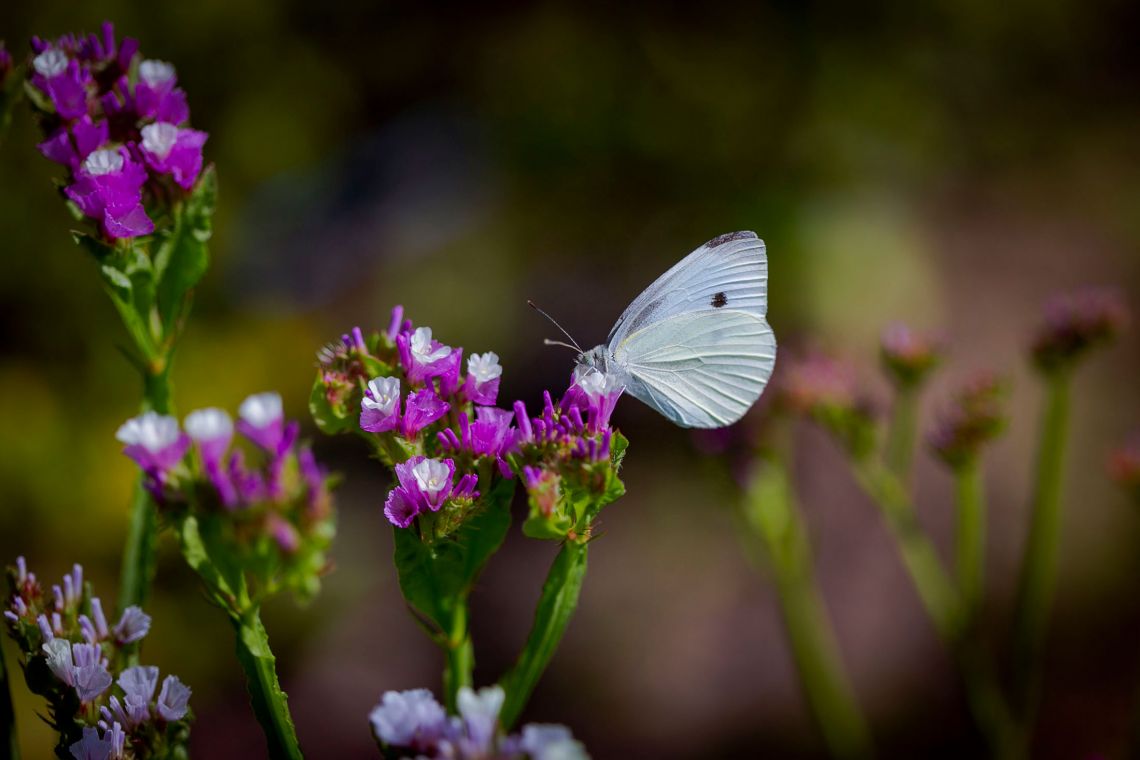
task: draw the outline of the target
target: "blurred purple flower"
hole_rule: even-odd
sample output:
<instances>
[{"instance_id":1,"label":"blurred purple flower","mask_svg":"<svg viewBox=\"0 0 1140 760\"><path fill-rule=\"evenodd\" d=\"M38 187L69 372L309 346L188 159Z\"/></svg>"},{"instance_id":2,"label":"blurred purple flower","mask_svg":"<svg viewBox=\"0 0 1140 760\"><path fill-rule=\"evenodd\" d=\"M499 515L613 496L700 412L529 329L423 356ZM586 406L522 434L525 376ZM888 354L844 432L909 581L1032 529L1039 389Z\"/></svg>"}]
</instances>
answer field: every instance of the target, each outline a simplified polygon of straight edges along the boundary
<instances>
[{"instance_id":1,"label":"blurred purple flower","mask_svg":"<svg viewBox=\"0 0 1140 760\"><path fill-rule=\"evenodd\" d=\"M188 701L191 695L191 689L181 682L176 676L168 675L164 680L156 705L159 716L165 721L170 722L181 720L186 714L188 710Z\"/></svg>"},{"instance_id":2,"label":"blurred purple flower","mask_svg":"<svg viewBox=\"0 0 1140 760\"><path fill-rule=\"evenodd\" d=\"M417 689L401 692L390 691L385 692L380 703L374 708L369 716L374 735L385 745L420 751L430 751L445 734L449 727L447 715L428 689Z\"/></svg>"},{"instance_id":3,"label":"blurred purple flower","mask_svg":"<svg viewBox=\"0 0 1140 760\"><path fill-rule=\"evenodd\" d=\"M77 118L87 113L87 85L90 80L89 74L81 69L78 61L70 59L65 51L56 47L49 47L40 52L33 58L32 65L34 72L31 81L34 86L48 96L60 118L66 120Z\"/></svg>"},{"instance_id":4,"label":"blurred purple flower","mask_svg":"<svg viewBox=\"0 0 1140 760\"><path fill-rule=\"evenodd\" d=\"M390 431L398 426L400 414L400 380L394 377L378 377L369 381L361 401L360 426L363 430L376 433Z\"/></svg>"},{"instance_id":5,"label":"blurred purple flower","mask_svg":"<svg viewBox=\"0 0 1140 760\"><path fill-rule=\"evenodd\" d=\"M154 230L153 222L147 215L141 203L142 187L147 179L146 169L132 158L126 146L116 149L99 149L89 154L75 174L75 182L65 189L65 193L85 215L99 221L104 232L111 238L128 238L148 234Z\"/></svg>"},{"instance_id":6,"label":"blurred purple flower","mask_svg":"<svg viewBox=\"0 0 1140 760\"><path fill-rule=\"evenodd\" d=\"M463 722L465 736L462 741L463 755L475 757L489 755L493 749L498 728L499 714L505 698L505 692L500 685L482 688L477 692L466 686L460 688L457 695L457 707Z\"/></svg>"},{"instance_id":7,"label":"blurred purple flower","mask_svg":"<svg viewBox=\"0 0 1140 760\"><path fill-rule=\"evenodd\" d=\"M937 456L953 468L974 460L984 445L998 436L1005 429L1006 417L1003 405L1007 390L1006 384L994 374L982 373L973 378L955 394L952 404L943 412L927 438L928 444Z\"/></svg>"},{"instance_id":8,"label":"blurred purple flower","mask_svg":"<svg viewBox=\"0 0 1140 760\"><path fill-rule=\"evenodd\" d=\"M179 430L177 419L151 411L131 419L121 425L116 433L116 439L125 444L124 453L135 461L143 470L152 475L160 475L168 471L181 461L190 445L190 438Z\"/></svg>"},{"instance_id":9,"label":"blurred purple flower","mask_svg":"<svg viewBox=\"0 0 1140 760\"><path fill-rule=\"evenodd\" d=\"M247 397L239 407L239 420L236 427L244 436L264 450L272 454L277 454L285 435L283 404L280 394L273 392L264 392Z\"/></svg>"},{"instance_id":10,"label":"blurred purple flower","mask_svg":"<svg viewBox=\"0 0 1140 760\"><path fill-rule=\"evenodd\" d=\"M1088 288L1055 296L1045 306L1043 323L1038 329L1032 345L1032 354L1037 366L1046 371L1052 371L1069 365L1095 346L1110 342L1126 327L1129 319L1129 310L1122 296L1115 290L1104 288Z\"/></svg>"},{"instance_id":11,"label":"blurred purple flower","mask_svg":"<svg viewBox=\"0 0 1140 760\"><path fill-rule=\"evenodd\" d=\"M171 175L175 182L186 191L192 188L201 170L203 162L202 149L208 137L207 133L189 128L181 128L169 122L161 121L144 126L141 130L141 151L148 165L157 173Z\"/></svg>"},{"instance_id":12,"label":"blurred purple flower","mask_svg":"<svg viewBox=\"0 0 1140 760\"><path fill-rule=\"evenodd\" d=\"M141 608L132 605L124 610L120 619L113 630L117 642L121 645L129 644L140 640L146 636L150 629L151 619Z\"/></svg>"},{"instance_id":13,"label":"blurred purple flower","mask_svg":"<svg viewBox=\"0 0 1140 760\"><path fill-rule=\"evenodd\" d=\"M82 739L70 745L69 750L72 756L77 760L110 760L114 746L113 742L108 738L101 738L98 728L85 726L82 730Z\"/></svg>"},{"instance_id":14,"label":"blurred purple flower","mask_svg":"<svg viewBox=\"0 0 1140 760\"><path fill-rule=\"evenodd\" d=\"M934 335L920 332L902 323L889 324L883 331L880 340L880 357L884 368L891 380L901 387L913 387L922 383L930 373L941 362L942 341Z\"/></svg>"},{"instance_id":15,"label":"blurred purple flower","mask_svg":"<svg viewBox=\"0 0 1140 760\"><path fill-rule=\"evenodd\" d=\"M78 171L87 157L107 142L109 138L108 124L105 119L95 123L89 115L85 114L70 125L60 126L52 136L37 146L40 152L50 160L68 167L74 172Z\"/></svg>"},{"instance_id":16,"label":"blurred purple flower","mask_svg":"<svg viewBox=\"0 0 1140 760\"><path fill-rule=\"evenodd\" d=\"M174 66L166 62L155 60L143 60L138 66L139 80L135 88L135 105L138 115L142 119L178 125L188 120L189 112L185 94L181 89L176 87L177 79Z\"/></svg>"},{"instance_id":17,"label":"blurred purple flower","mask_svg":"<svg viewBox=\"0 0 1140 760\"><path fill-rule=\"evenodd\" d=\"M204 465L217 464L222 461L232 439L234 426L229 414L222 409L211 407L192 411L184 420L185 430L196 446Z\"/></svg>"}]
</instances>

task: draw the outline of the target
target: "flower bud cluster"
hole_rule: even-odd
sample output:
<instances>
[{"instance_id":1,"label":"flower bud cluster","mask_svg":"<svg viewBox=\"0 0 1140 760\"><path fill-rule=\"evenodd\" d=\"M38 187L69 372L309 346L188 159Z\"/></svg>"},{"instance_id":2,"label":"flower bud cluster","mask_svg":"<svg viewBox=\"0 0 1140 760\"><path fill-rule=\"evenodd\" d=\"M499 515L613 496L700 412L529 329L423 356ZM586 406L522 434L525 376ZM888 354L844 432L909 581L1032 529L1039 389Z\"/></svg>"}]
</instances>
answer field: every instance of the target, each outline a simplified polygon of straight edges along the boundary
<instances>
[{"instance_id":1,"label":"flower bud cluster","mask_svg":"<svg viewBox=\"0 0 1140 760\"><path fill-rule=\"evenodd\" d=\"M189 514L220 529L202 532L222 540L224 551L246 569L258 568L263 577L254 578L265 591L282 584L307 597L316 591L335 529L329 476L315 460L311 450L298 442L299 423L285 420L281 396L271 392L249 396L240 406L236 424L227 412L216 407L191 411L180 428L176 418L149 411L122 424L116 436L125 445L124 453L135 461L144 473L146 486L162 510L175 521ZM276 569L273 575L265 575L267 567ZM235 442L235 431L245 441Z\"/></svg>"},{"instance_id":2,"label":"flower bud cluster","mask_svg":"<svg viewBox=\"0 0 1140 760\"><path fill-rule=\"evenodd\" d=\"M589 757L582 744L574 739L570 730L560 725L528 724L518 734L504 735L498 718L505 696L501 687L493 686L474 691L468 687L461 687L457 697L458 716L448 716L429 690L387 691L370 715L373 732L387 757L392 760L408 758L467 760L494 758L501 760L585 760Z\"/></svg>"},{"instance_id":3,"label":"flower bud cluster","mask_svg":"<svg viewBox=\"0 0 1140 760\"><path fill-rule=\"evenodd\" d=\"M177 749L185 749L192 717L187 704L192 691L174 675L167 675L159 688L159 670L148 666L124 667L126 649L147 636L152 620L139 607L128 607L113 625L107 618L100 599L93 595L90 585L84 583L82 567L78 565L49 591L42 586L21 556L7 572L10 593L3 613L8 631L23 655L26 680L31 690L47 699L51 725L60 733L59 750L81 760L92 757L113 759L167 757Z\"/></svg>"},{"instance_id":4,"label":"flower bud cluster","mask_svg":"<svg viewBox=\"0 0 1140 760\"><path fill-rule=\"evenodd\" d=\"M820 353L813 354L784 361L782 374L778 375L779 403L794 413L809 416L836 437L853 456L861 457L870 453L875 446L876 424L874 404L859 385L855 369L851 364Z\"/></svg>"},{"instance_id":5,"label":"flower bud cluster","mask_svg":"<svg viewBox=\"0 0 1140 760\"><path fill-rule=\"evenodd\" d=\"M936 425L928 435L928 444L937 456L953 468L975 461L984 445L998 436L1004 431L1007 421L1004 404L1008 391L1007 384L996 376L987 373L976 376L957 392L950 407L944 411Z\"/></svg>"},{"instance_id":6,"label":"flower bud cluster","mask_svg":"<svg viewBox=\"0 0 1140 760\"><path fill-rule=\"evenodd\" d=\"M1111 342L1127 325L1129 314L1123 298L1114 290L1090 288L1053 297L1045 306L1043 322L1038 329L1032 345L1032 355L1037 366L1046 373L1069 367L1094 347Z\"/></svg>"},{"instance_id":7,"label":"flower bud cluster","mask_svg":"<svg viewBox=\"0 0 1140 760\"><path fill-rule=\"evenodd\" d=\"M321 430L332 433L354 430L369 439L378 457L393 469L397 484L385 499L384 514L393 525L404 529L414 525L427 543L449 535L485 505L481 499L505 481L521 475L532 499L532 515L539 521L555 521L541 532L543 537L566 538L587 515L568 513L563 484L601 494L617 488L616 467L625 439L618 446L608 421L622 389L596 371L573 379L568 391L557 404L546 392L541 414L532 418L521 400L510 409L495 407L503 370L496 353L472 354L463 362L463 349L440 343L430 327L415 327L396 306L387 330L365 337L358 327L318 353L318 371L310 408Z\"/></svg>"},{"instance_id":8,"label":"flower bud cluster","mask_svg":"<svg viewBox=\"0 0 1140 760\"><path fill-rule=\"evenodd\" d=\"M155 219L168 212L172 201L193 188L203 167L202 149L208 134L188 127L189 109L173 65L159 60L140 58L138 41L130 38L117 42L111 22L104 22L100 33L86 36L66 35L52 42L33 37L28 91L46 138L38 147L43 156L68 168L69 179L63 192L83 215L93 220L107 239L134 238L155 231Z\"/></svg>"},{"instance_id":9,"label":"flower bud cluster","mask_svg":"<svg viewBox=\"0 0 1140 760\"><path fill-rule=\"evenodd\" d=\"M884 328L880 341L880 359L885 372L896 386L902 388L912 388L920 386L940 363L942 359L942 343L937 337L917 331L902 323L894 323Z\"/></svg>"}]
</instances>

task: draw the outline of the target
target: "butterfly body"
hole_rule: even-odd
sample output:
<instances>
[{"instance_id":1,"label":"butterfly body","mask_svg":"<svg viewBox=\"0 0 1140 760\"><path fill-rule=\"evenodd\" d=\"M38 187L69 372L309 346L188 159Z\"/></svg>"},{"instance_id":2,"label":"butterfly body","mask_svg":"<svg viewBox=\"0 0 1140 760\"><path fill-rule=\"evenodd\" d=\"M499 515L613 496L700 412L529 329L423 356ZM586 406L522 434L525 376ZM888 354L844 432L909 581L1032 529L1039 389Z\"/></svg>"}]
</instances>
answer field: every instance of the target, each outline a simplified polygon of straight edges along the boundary
<instances>
[{"instance_id":1,"label":"butterfly body","mask_svg":"<svg viewBox=\"0 0 1140 760\"><path fill-rule=\"evenodd\" d=\"M618 385L680 426L708 428L727 426L742 417L762 393L774 367L776 348L775 336L766 321L767 293L767 263L764 244L753 232L736 232L714 238L688 255L648 287L621 315L605 343L580 354L575 375L598 371L607 377L607 384Z\"/></svg>"}]
</instances>

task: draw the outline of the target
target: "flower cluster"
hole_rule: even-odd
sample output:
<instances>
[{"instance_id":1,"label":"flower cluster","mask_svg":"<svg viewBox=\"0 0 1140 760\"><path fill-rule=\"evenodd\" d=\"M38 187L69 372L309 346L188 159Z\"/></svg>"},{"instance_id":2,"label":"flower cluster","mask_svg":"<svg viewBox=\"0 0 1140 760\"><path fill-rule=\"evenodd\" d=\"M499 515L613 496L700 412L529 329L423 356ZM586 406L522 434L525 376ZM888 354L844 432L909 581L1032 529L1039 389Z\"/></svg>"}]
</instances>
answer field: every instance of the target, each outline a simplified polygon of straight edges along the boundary
<instances>
[{"instance_id":1,"label":"flower cluster","mask_svg":"<svg viewBox=\"0 0 1140 760\"><path fill-rule=\"evenodd\" d=\"M80 760L167 757L176 749L185 749L192 717L187 704L192 691L175 676L167 675L159 687L159 670L153 666L125 666L127 649L147 635L152 620L138 607L128 607L113 626L107 618L100 599L94 596L79 564L48 592L20 557L7 572L10 592L4 612L9 634L22 651L28 688L47 699L51 725L60 733L59 752Z\"/></svg>"},{"instance_id":2,"label":"flower cluster","mask_svg":"<svg viewBox=\"0 0 1140 760\"><path fill-rule=\"evenodd\" d=\"M182 428L174 417L148 412L123 423L116 438L125 445L124 451L145 473L145 484L161 508L176 521L190 515L219 529L200 531L205 535L219 537L230 557L249 567L272 568L273 577L258 578L269 592L280 582L306 597L315 591L326 564L325 556L334 532L332 501L328 475L316 461L309 447L298 444L299 423L285 420L281 396L270 392L250 396L241 403L236 424L225 410L214 408L199 409L187 415ZM235 444L235 430L246 442L245 447Z\"/></svg>"},{"instance_id":3,"label":"flower cluster","mask_svg":"<svg viewBox=\"0 0 1140 760\"><path fill-rule=\"evenodd\" d=\"M801 358L795 358L784 362L777 384L780 404L794 413L809 416L835 436L854 456L861 457L871 452L875 446L876 426L876 412L874 403L859 385L855 368L850 364L821 353L813 353Z\"/></svg>"},{"instance_id":4,"label":"flower cluster","mask_svg":"<svg viewBox=\"0 0 1140 760\"><path fill-rule=\"evenodd\" d=\"M100 33L84 36L66 35L52 42L33 37L28 91L47 138L38 147L43 156L68 168L70 176L64 192L83 215L94 220L106 238L117 239L147 235L155 230L154 216L171 198L192 189L201 174L206 133L190 128L187 100L172 64L148 58L138 61L139 41L129 38L117 42L111 22L105 22Z\"/></svg>"},{"instance_id":5,"label":"flower cluster","mask_svg":"<svg viewBox=\"0 0 1140 760\"><path fill-rule=\"evenodd\" d=\"M921 385L942 360L942 342L935 336L919 332L901 323L893 323L883 330L880 341L880 357L882 365L887 375L896 386L902 388L912 388Z\"/></svg>"},{"instance_id":6,"label":"flower cluster","mask_svg":"<svg viewBox=\"0 0 1140 760\"><path fill-rule=\"evenodd\" d=\"M419 758L457 760L474 760L482 758L495 758L501 760L585 760L589 757L582 744L574 739L569 729L559 725L531 724L524 726L518 734L504 735L498 720L504 699L502 687L494 686L474 691L466 686L460 689L457 700L458 716L449 717L430 691L422 689L401 692L387 691L370 715L373 732L387 758Z\"/></svg>"},{"instance_id":7,"label":"flower cluster","mask_svg":"<svg viewBox=\"0 0 1140 760\"><path fill-rule=\"evenodd\" d=\"M617 489L616 466L625 445L609 426L609 419L622 389L597 372L576 376L558 404L546 392L541 414L531 417L521 400L510 409L495 407L503 369L495 352L469 355L464 363L463 349L440 343L430 327L415 327L396 306L387 329L366 338L359 327L319 352L319 367L310 405L318 425L327 433L357 431L371 442L379 458L394 470L397 483L385 500L384 513L393 525L406 529L415 523L425 543L450 535L482 506L480 498L520 474L531 498L533 535L560 539L586 531L592 514L568 507L564 485L598 494Z\"/></svg>"},{"instance_id":8,"label":"flower cluster","mask_svg":"<svg viewBox=\"0 0 1140 760\"><path fill-rule=\"evenodd\" d=\"M992 374L985 373L976 376L957 392L950 407L944 411L939 420L928 436L928 444L937 456L952 467L957 467L975 460L984 445L1002 433L1007 423L1004 402L1008 392L1007 384Z\"/></svg>"},{"instance_id":9,"label":"flower cluster","mask_svg":"<svg viewBox=\"0 0 1140 760\"><path fill-rule=\"evenodd\" d=\"M1048 373L1069 366L1095 346L1111 342L1124 328L1128 321L1128 309L1119 293L1111 290L1090 288L1054 297L1046 304L1043 321L1033 341L1032 352L1035 364Z\"/></svg>"}]
</instances>

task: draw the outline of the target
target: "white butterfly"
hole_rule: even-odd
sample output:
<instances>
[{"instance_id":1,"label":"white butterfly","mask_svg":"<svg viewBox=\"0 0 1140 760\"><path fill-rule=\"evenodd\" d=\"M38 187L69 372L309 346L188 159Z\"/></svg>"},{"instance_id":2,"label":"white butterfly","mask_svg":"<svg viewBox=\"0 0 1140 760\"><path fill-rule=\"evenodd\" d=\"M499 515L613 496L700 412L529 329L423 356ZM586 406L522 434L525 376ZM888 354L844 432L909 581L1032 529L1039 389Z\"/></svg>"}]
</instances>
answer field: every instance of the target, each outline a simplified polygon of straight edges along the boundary
<instances>
[{"instance_id":1,"label":"white butterfly","mask_svg":"<svg viewBox=\"0 0 1140 760\"><path fill-rule=\"evenodd\" d=\"M661 276L630 304L613 327L605 344L580 353L575 371L576 379L597 371L605 376L607 385L620 386L676 424L685 427L713 428L730 425L740 419L761 395L773 371L776 355L776 339L765 319L767 304L767 263L764 244L753 231L742 231L719 236L702 245Z\"/></svg>"}]
</instances>

